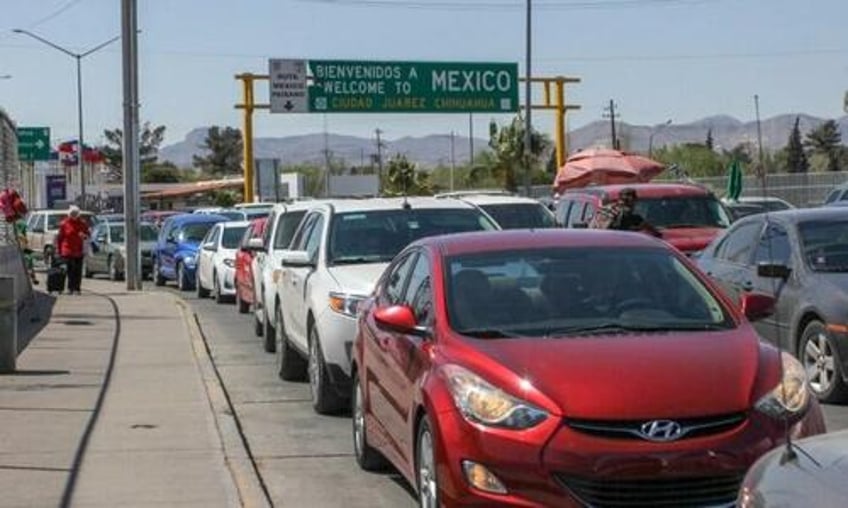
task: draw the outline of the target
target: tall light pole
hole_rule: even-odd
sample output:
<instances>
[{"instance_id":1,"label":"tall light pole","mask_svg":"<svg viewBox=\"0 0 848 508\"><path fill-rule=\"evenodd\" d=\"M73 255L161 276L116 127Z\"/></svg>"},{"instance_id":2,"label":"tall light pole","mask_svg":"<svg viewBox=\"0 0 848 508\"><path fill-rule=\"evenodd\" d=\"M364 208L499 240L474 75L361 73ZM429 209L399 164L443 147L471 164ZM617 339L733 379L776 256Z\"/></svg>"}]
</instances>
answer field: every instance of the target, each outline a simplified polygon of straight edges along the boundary
<instances>
[{"instance_id":1,"label":"tall light pole","mask_svg":"<svg viewBox=\"0 0 848 508\"><path fill-rule=\"evenodd\" d=\"M135 0L121 0L122 32L123 102L123 143L124 211L126 227L126 281L128 290L142 290L142 272L141 268L139 215L140 201L139 191L140 183L139 106L138 78L137 5Z\"/></svg>"},{"instance_id":2,"label":"tall light pole","mask_svg":"<svg viewBox=\"0 0 848 508\"><path fill-rule=\"evenodd\" d=\"M667 121L660 125L653 128L649 136L649 140L648 153L649 158L652 157L653 142L654 136L667 127L672 124L672 119L668 119Z\"/></svg>"},{"instance_id":3,"label":"tall light pole","mask_svg":"<svg viewBox=\"0 0 848 508\"><path fill-rule=\"evenodd\" d=\"M531 193L531 178L532 132L531 81L532 74L531 69L532 45L532 0L526 0L526 47L525 70L525 122L524 145L525 169L524 181L525 193L529 197Z\"/></svg>"},{"instance_id":4,"label":"tall light pole","mask_svg":"<svg viewBox=\"0 0 848 508\"><path fill-rule=\"evenodd\" d=\"M14 29L13 32L20 34L26 35L63 53L74 58L76 61L78 116L78 171L80 178L80 192L82 196L84 207L86 192L85 187L86 179L84 169L83 110L82 77L81 60L120 39L120 36L116 36L82 53L75 53L44 38L27 30L21 29Z\"/></svg>"}]
</instances>

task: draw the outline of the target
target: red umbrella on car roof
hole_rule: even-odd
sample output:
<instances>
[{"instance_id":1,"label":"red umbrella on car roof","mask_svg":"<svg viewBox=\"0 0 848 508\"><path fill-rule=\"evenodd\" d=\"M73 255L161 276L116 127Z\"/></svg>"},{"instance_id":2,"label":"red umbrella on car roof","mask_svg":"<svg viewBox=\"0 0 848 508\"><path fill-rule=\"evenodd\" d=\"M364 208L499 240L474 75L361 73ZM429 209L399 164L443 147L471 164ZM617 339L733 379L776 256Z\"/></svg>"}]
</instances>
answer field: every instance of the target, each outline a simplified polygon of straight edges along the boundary
<instances>
[{"instance_id":1,"label":"red umbrella on car roof","mask_svg":"<svg viewBox=\"0 0 848 508\"><path fill-rule=\"evenodd\" d=\"M592 149L578 152L570 157L555 177L553 186L555 192L561 192L566 189L584 187L590 185L599 185L647 182L662 172L665 168L663 164L643 156L612 149Z\"/></svg>"}]
</instances>

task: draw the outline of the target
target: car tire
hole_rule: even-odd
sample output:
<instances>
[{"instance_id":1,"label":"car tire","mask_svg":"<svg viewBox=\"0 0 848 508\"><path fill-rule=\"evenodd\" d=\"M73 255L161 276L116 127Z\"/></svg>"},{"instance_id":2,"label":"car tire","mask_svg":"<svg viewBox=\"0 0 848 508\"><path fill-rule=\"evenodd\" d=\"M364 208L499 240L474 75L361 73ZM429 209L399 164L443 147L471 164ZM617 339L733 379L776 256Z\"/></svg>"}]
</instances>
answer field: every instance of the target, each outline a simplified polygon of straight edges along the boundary
<instances>
[{"instance_id":1,"label":"car tire","mask_svg":"<svg viewBox=\"0 0 848 508\"><path fill-rule=\"evenodd\" d=\"M799 342L798 357L809 377L808 381L810 388L820 401L828 403L838 403L848 400L848 388L843 377L839 355L836 345L822 322L814 319L805 328Z\"/></svg>"},{"instance_id":2,"label":"car tire","mask_svg":"<svg viewBox=\"0 0 848 508\"><path fill-rule=\"evenodd\" d=\"M251 306L248 302L246 302L241 298L239 292L237 287L235 296L237 309L239 314L246 314L250 312Z\"/></svg>"},{"instance_id":3,"label":"car tire","mask_svg":"<svg viewBox=\"0 0 848 508\"><path fill-rule=\"evenodd\" d=\"M154 260L152 271L152 277L155 286L159 286L160 287L165 285L166 281L164 277L162 276L158 260Z\"/></svg>"},{"instance_id":4,"label":"car tire","mask_svg":"<svg viewBox=\"0 0 848 508\"><path fill-rule=\"evenodd\" d=\"M263 311L264 320L262 333L264 350L269 353L276 353L276 332L275 327L272 323L272 319L267 314L267 312Z\"/></svg>"},{"instance_id":5,"label":"car tire","mask_svg":"<svg viewBox=\"0 0 848 508\"><path fill-rule=\"evenodd\" d=\"M118 281L121 279L120 274L116 269L113 257L107 257L107 269L110 281Z\"/></svg>"},{"instance_id":6,"label":"car tire","mask_svg":"<svg viewBox=\"0 0 848 508\"><path fill-rule=\"evenodd\" d=\"M288 381L300 381L306 378L306 362L303 358L291 345L286 334L281 307L278 305L275 310L275 320L276 342L275 346L278 370L278 374L281 379Z\"/></svg>"},{"instance_id":7,"label":"car tire","mask_svg":"<svg viewBox=\"0 0 848 508\"><path fill-rule=\"evenodd\" d=\"M352 409L352 422L353 438L355 457L358 464L363 470L370 471L376 471L383 470L387 465L387 461L381 453L368 444L367 427L367 419L365 413L365 409L362 389L358 373L354 375L351 403Z\"/></svg>"},{"instance_id":8,"label":"car tire","mask_svg":"<svg viewBox=\"0 0 848 508\"><path fill-rule=\"evenodd\" d=\"M214 299L217 304L221 304L225 303L225 298L222 293L220 281L218 276L216 272L213 272Z\"/></svg>"},{"instance_id":9,"label":"car tire","mask_svg":"<svg viewBox=\"0 0 848 508\"><path fill-rule=\"evenodd\" d=\"M83 262L83 267L82 271L85 278L89 279L93 278L94 273L93 272L89 270L87 261L84 257Z\"/></svg>"},{"instance_id":10,"label":"car tire","mask_svg":"<svg viewBox=\"0 0 848 508\"><path fill-rule=\"evenodd\" d=\"M264 323L260 321L257 315L258 314L254 314L254 332L257 337L263 337L264 333Z\"/></svg>"},{"instance_id":11,"label":"car tire","mask_svg":"<svg viewBox=\"0 0 848 508\"><path fill-rule=\"evenodd\" d=\"M425 414L420 422L416 440L415 456L416 472L416 483L418 494L419 506L423 508L435 507L439 506L439 492L437 472L438 468L435 453L434 439L429 417Z\"/></svg>"},{"instance_id":12,"label":"car tire","mask_svg":"<svg viewBox=\"0 0 848 508\"><path fill-rule=\"evenodd\" d=\"M177 264L177 270L176 270L178 289L181 291L191 291L192 287L191 281L188 280L188 276L185 271L184 264L181 262Z\"/></svg>"},{"instance_id":13,"label":"car tire","mask_svg":"<svg viewBox=\"0 0 848 508\"><path fill-rule=\"evenodd\" d=\"M210 294L209 290L205 289L202 284L200 278L200 272L199 267L196 271L195 284L196 293L198 298L202 299L204 298L208 298Z\"/></svg>"},{"instance_id":14,"label":"car tire","mask_svg":"<svg viewBox=\"0 0 848 508\"><path fill-rule=\"evenodd\" d=\"M309 332L309 354L307 370L308 374L313 407L318 414L329 415L338 413L343 407L343 402L335 391L328 374L316 326L313 325Z\"/></svg>"}]
</instances>

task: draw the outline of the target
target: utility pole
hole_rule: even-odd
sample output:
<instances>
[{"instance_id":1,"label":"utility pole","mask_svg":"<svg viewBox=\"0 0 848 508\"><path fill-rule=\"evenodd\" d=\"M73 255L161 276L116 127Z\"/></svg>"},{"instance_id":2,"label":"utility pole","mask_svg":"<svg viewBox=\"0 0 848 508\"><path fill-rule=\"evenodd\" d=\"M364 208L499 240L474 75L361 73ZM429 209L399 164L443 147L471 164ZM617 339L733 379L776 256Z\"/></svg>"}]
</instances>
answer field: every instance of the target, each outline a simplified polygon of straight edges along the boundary
<instances>
[{"instance_id":1,"label":"utility pole","mask_svg":"<svg viewBox=\"0 0 848 508\"><path fill-rule=\"evenodd\" d=\"M382 151L384 144L381 139L383 132L380 128L375 129L376 140L377 154L378 176L378 193L382 194L383 178L383 162Z\"/></svg>"},{"instance_id":2,"label":"utility pole","mask_svg":"<svg viewBox=\"0 0 848 508\"><path fill-rule=\"evenodd\" d=\"M759 106L759 97L755 93L754 97L756 120L757 125L758 147L759 171L759 175L761 179L761 184L763 188L763 194L765 197L766 179L766 169L764 165L764 157L762 136L760 115Z\"/></svg>"},{"instance_id":3,"label":"utility pole","mask_svg":"<svg viewBox=\"0 0 848 508\"><path fill-rule=\"evenodd\" d=\"M123 105L124 121L123 146L124 205L126 228L126 257L125 276L128 290L142 290L142 272L141 268L139 214L140 202L139 192L140 180L140 168L138 79L137 8L136 0L122 0L122 42L123 64ZM82 158L82 129L80 129L80 155Z\"/></svg>"},{"instance_id":4,"label":"utility pole","mask_svg":"<svg viewBox=\"0 0 848 508\"><path fill-rule=\"evenodd\" d=\"M454 190L454 184L455 162L455 136L454 131L451 131L450 138L450 153L451 157L450 180L450 189L452 193Z\"/></svg>"},{"instance_id":5,"label":"utility pole","mask_svg":"<svg viewBox=\"0 0 848 508\"><path fill-rule=\"evenodd\" d=\"M531 69L532 45L532 0L526 0L526 49L525 72L525 121L524 144L525 171L524 178L525 195L530 196L531 192L531 188L532 132L532 115L531 78L532 74Z\"/></svg>"},{"instance_id":6,"label":"utility pole","mask_svg":"<svg viewBox=\"0 0 848 508\"><path fill-rule=\"evenodd\" d=\"M329 149L328 126L326 113L323 116L323 122L324 132L323 131L324 142L325 173L325 196L330 197L331 162L331 158Z\"/></svg>"},{"instance_id":7,"label":"utility pole","mask_svg":"<svg viewBox=\"0 0 848 508\"><path fill-rule=\"evenodd\" d=\"M613 99L610 99L609 106L605 109L604 118L610 118L611 136L612 148L617 150L620 149L620 144L618 138L617 139L615 120L619 115L615 111L616 105Z\"/></svg>"}]
</instances>

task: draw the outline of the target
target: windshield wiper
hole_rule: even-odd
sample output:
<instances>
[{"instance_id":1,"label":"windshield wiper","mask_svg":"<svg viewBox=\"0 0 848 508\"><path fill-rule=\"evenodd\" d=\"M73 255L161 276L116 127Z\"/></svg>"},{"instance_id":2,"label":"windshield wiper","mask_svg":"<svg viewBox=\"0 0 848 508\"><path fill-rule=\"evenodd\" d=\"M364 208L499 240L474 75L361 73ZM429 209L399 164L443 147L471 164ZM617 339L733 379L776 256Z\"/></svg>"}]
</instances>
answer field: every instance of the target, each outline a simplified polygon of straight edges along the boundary
<instances>
[{"instance_id":1,"label":"windshield wiper","mask_svg":"<svg viewBox=\"0 0 848 508\"><path fill-rule=\"evenodd\" d=\"M337 258L332 261L332 264L336 265L345 264L358 264L375 263L386 262L385 257L369 256L362 256L356 257L350 256L352 257L345 257Z\"/></svg>"},{"instance_id":2,"label":"windshield wiper","mask_svg":"<svg viewBox=\"0 0 848 508\"><path fill-rule=\"evenodd\" d=\"M566 336L571 335L589 335L620 334L630 332L658 332L681 331L704 331L725 329L722 325L709 323L687 324L645 324L623 323L602 323L602 324L587 326L574 326L548 330L545 337L557 336L560 335Z\"/></svg>"},{"instance_id":3,"label":"windshield wiper","mask_svg":"<svg viewBox=\"0 0 848 508\"><path fill-rule=\"evenodd\" d=\"M473 329L457 330L457 333L468 336L480 338L516 338L522 336L505 330L494 328L471 328Z\"/></svg>"},{"instance_id":4,"label":"windshield wiper","mask_svg":"<svg viewBox=\"0 0 848 508\"><path fill-rule=\"evenodd\" d=\"M673 224L662 226L660 228L669 229L695 228L714 227L718 227L718 226L706 224L682 223L678 224Z\"/></svg>"}]
</instances>

